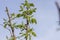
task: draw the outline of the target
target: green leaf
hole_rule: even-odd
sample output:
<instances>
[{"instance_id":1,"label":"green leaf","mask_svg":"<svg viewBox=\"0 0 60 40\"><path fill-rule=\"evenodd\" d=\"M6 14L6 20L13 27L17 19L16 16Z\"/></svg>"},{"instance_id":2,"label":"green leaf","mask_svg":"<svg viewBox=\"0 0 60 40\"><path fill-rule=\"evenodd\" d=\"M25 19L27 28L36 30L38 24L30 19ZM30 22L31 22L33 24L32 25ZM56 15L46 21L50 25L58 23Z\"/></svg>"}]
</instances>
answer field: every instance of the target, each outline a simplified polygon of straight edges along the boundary
<instances>
[{"instance_id":1,"label":"green leaf","mask_svg":"<svg viewBox=\"0 0 60 40\"><path fill-rule=\"evenodd\" d=\"M26 18L28 21L29 22L30 22L30 18L32 18L28 15L27 14Z\"/></svg>"},{"instance_id":2,"label":"green leaf","mask_svg":"<svg viewBox=\"0 0 60 40\"><path fill-rule=\"evenodd\" d=\"M21 30L22 31L23 31L25 27L26 26L22 24L18 24L17 23L16 28L20 28Z\"/></svg>"},{"instance_id":3,"label":"green leaf","mask_svg":"<svg viewBox=\"0 0 60 40\"><path fill-rule=\"evenodd\" d=\"M31 14L33 13L31 9L29 11L28 9L29 15L33 15Z\"/></svg>"},{"instance_id":4,"label":"green leaf","mask_svg":"<svg viewBox=\"0 0 60 40\"><path fill-rule=\"evenodd\" d=\"M33 3L29 3L31 4L29 5L34 7L34 4Z\"/></svg>"},{"instance_id":5,"label":"green leaf","mask_svg":"<svg viewBox=\"0 0 60 40\"><path fill-rule=\"evenodd\" d=\"M37 22L35 18L32 18L31 21L31 23L33 23L37 24Z\"/></svg>"},{"instance_id":6,"label":"green leaf","mask_svg":"<svg viewBox=\"0 0 60 40\"><path fill-rule=\"evenodd\" d=\"M18 18L22 16L22 14L17 14L16 17Z\"/></svg>"},{"instance_id":7,"label":"green leaf","mask_svg":"<svg viewBox=\"0 0 60 40\"><path fill-rule=\"evenodd\" d=\"M28 30L28 33L30 33L34 30L32 28Z\"/></svg>"},{"instance_id":8,"label":"green leaf","mask_svg":"<svg viewBox=\"0 0 60 40\"><path fill-rule=\"evenodd\" d=\"M32 15L34 11L35 12L36 12L36 8L28 10L29 15Z\"/></svg>"},{"instance_id":9,"label":"green leaf","mask_svg":"<svg viewBox=\"0 0 60 40\"><path fill-rule=\"evenodd\" d=\"M16 27L16 23L14 23L13 22L12 27Z\"/></svg>"},{"instance_id":10,"label":"green leaf","mask_svg":"<svg viewBox=\"0 0 60 40\"><path fill-rule=\"evenodd\" d=\"M27 0L25 0L24 6L27 6L25 7L30 8L30 6Z\"/></svg>"},{"instance_id":11,"label":"green leaf","mask_svg":"<svg viewBox=\"0 0 60 40\"><path fill-rule=\"evenodd\" d=\"M31 11L36 12L36 8L35 8Z\"/></svg>"},{"instance_id":12,"label":"green leaf","mask_svg":"<svg viewBox=\"0 0 60 40\"><path fill-rule=\"evenodd\" d=\"M22 9L18 11L23 11L23 6L20 6L20 9Z\"/></svg>"},{"instance_id":13,"label":"green leaf","mask_svg":"<svg viewBox=\"0 0 60 40\"><path fill-rule=\"evenodd\" d=\"M4 28L6 28L7 24L4 24Z\"/></svg>"},{"instance_id":14,"label":"green leaf","mask_svg":"<svg viewBox=\"0 0 60 40\"><path fill-rule=\"evenodd\" d=\"M23 11L23 14L26 14L27 12L28 11Z\"/></svg>"},{"instance_id":15,"label":"green leaf","mask_svg":"<svg viewBox=\"0 0 60 40\"><path fill-rule=\"evenodd\" d=\"M8 24L9 23L5 21L4 23L3 21L4 27L5 29L6 27Z\"/></svg>"},{"instance_id":16,"label":"green leaf","mask_svg":"<svg viewBox=\"0 0 60 40\"><path fill-rule=\"evenodd\" d=\"M12 15L11 13L11 16L15 16L14 12Z\"/></svg>"},{"instance_id":17,"label":"green leaf","mask_svg":"<svg viewBox=\"0 0 60 40\"><path fill-rule=\"evenodd\" d=\"M26 34L22 34L21 37L26 36Z\"/></svg>"},{"instance_id":18,"label":"green leaf","mask_svg":"<svg viewBox=\"0 0 60 40\"><path fill-rule=\"evenodd\" d=\"M11 15L11 19L14 20L16 18L16 14L12 13Z\"/></svg>"},{"instance_id":19,"label":"green leaf","mask_svg":"<svg viewBox=\"0 0 60 40\"><path fill-rule=\"evenodd\" d=\"M32 35L36 37L36 33L34 32L32 32Z\"/></svg>"},{"instance_id":20,"label":"green leaf","mask_svg":"<svg viewBox=\"0 0 60 40\"><path fill-rule=\"evenodd\" d=\"M20 24L21 25L17 25L17 27L22 28L24 26Z\"/></svg>"}]
</instances>

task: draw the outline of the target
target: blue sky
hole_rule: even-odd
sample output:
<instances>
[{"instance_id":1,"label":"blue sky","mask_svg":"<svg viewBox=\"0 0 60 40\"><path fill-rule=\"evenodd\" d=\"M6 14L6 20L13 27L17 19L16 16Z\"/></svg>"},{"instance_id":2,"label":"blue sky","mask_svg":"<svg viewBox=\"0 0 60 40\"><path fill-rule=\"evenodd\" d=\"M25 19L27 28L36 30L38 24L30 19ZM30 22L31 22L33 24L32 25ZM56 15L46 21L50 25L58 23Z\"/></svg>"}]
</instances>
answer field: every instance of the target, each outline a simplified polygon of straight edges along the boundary
<instances>
[{"instance_id":1,"label":"blue sky","mask_svg":"<svg viewBox=\"0 0 60 40\"><path fill-rule=\"evenodd\" d=\"M35 6L37 9L36 13L34 13L34 17L36 18L38 23L36 25L32 25L33 28L34 26L34 29L37 35L37 37L33 37L32 40L60 40L60 31L56 31L57 28L60 28L58 24L58 11L55 5L55 1L56 1L60 2L59 0L29 0L29 2L31 2L35 4ZM9 12L11 13L15 12L13 13L19 13L18 10L19 10L19 6L20 6L23 1L24 3L24 0L0 0L0 24L3 24L3 18L6 18L7 16L5 10L6 5L9 9ZM4 26L0 26L0 40L6 40L5 36L6 38L6 35L10 35L9 32L8 30L7 32L7 30L2 27ZM15 34L17 35L18 34L17 30Z\"/></svg>"}]
</instances>

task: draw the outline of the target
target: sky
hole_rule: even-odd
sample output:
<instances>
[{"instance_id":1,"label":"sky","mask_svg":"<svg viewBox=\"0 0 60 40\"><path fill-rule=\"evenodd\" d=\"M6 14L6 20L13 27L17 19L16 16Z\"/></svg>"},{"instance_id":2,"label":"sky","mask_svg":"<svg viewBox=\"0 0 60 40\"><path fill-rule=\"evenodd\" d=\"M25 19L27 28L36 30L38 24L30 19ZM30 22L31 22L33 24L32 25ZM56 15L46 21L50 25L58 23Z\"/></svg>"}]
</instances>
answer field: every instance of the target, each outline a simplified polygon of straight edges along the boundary
<instances>
[{"instance_id":1,"label":"sky","mask_svg":"<svg viewBox=\"0 0 60 40\"><path fill-rule=\"evenodd\" d=\"M35 11L34 16L37 20L37 24L35 26L35 24L31 26L33 27L35 32L36 32L37 36L38 37L33 37L32 40L60 40L60 31L57 31L57 28L60 28L59 24L58 26L58 20L59 22L58 18L59 20L58 15L58 11L55 4L55 1L58 1L60 4L60 0L29 0L29 2L34 3L36 8L37 8L36 13ZM21 5L22 2L23 4L24 0L0 0L0 24L3 24L3 18L7 18L7 16L5 10L6 5L9 9L9 12L11 13L15 12L13 13L20 13L17 11L21 8L18 7ZM6 40L6 36L10 35L8 30L4 28L4 27L0 25L0 40ZM15 33L17 36L18 32L17 29Z\"/></svg>"}]
</instances>

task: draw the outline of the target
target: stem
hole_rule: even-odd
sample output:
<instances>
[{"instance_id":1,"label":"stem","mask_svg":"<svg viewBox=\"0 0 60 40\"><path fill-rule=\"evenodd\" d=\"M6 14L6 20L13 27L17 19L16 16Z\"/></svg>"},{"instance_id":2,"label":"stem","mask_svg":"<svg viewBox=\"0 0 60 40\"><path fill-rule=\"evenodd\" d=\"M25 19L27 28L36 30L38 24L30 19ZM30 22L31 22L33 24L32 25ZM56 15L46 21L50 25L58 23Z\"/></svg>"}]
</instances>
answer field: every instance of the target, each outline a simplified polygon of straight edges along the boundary
<instances>
[{"instance_id":1,"label":"stem","mask_svg":"<svg viewBox=\"0 0 60 40\"><path fill-rule=\"evenodd\" d=\"M29 24L27 19L26 22L27 20L26 27L26 37L25 35L26 40L28 40L28 26Z\"/></svg>"},{"instance_id":2,"label":"stem","mask_svg":"<svg viewBox=\"0 0 60 40\"><path fill-rule=\"evenodd\" d=\"M26 36L26 40L28 40L28 26L29 26L29 22L28 22L28 19L26 19L26 34L27 36ZM28 8L27 8L28 11ZM27 15L29 15L27 14ZM27 13L28 13L28 12Z\"/></svg>"},{"instance_id":3,"label":"stem","mask_svg":"<svg viewBox=\"0 0 60 40\"><path fill-rule=\"evenodd\" d=\"M31 35L29 33L29 40L31 40Z\"/></svg>"},{"instance_id":4,"label":"stem","mask_svg":"<svg viewBox=\"0 0 60 40\"><path fill-rule=\"evenodd\" d=\"M6 10L9 20L10 26L12 33L11 37L15 38L13 39L16 40L14 33L14 27L12 27L11 18L7 7L6 6Z\"/></svg>"}]
</instances>

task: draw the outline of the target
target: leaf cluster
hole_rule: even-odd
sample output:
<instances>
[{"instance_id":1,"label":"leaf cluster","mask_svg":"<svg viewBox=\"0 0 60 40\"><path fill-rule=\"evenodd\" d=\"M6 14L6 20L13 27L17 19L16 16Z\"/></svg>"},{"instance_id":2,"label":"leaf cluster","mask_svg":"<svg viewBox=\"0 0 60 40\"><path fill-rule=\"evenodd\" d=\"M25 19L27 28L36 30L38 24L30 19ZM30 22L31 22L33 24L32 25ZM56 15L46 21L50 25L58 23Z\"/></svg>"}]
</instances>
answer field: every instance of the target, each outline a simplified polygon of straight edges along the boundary
<instances>
[{"instance_id":1,"label":"leaf cluster","mask_svg":"<svg viewBox=\"0 0 60 40\"><path fill-rule=\"evenodd\" d=\"M35 18L33 18L33 13L36 12L36 8L34 8L34 4L32 3L30 3L26 0L24 1L26 2L22 3L22 6L21 4L20 8L19 12L21 12L17 14L13 13L11 15L11 21L15 19L15 18L19 18L22 17L24 19L28 20L28 23L31 24L37 24L37 22ZM25 31L26 31L26 24L22 23L20 24L12 23L12 27L15 28L19 29L18 28L22 31L20 33L21 37L27 37L33 35L31 36L36 36L36 34L33 30L32 28L28 28L27 34L28 33L27 35ZM8 27L6 26L11 26L9 20L8 18L8 20L4 19L3 18L4 22L4 28ZM28 24L28 26L29 26L29 25Z\"/></svg>"}]
</instances>

